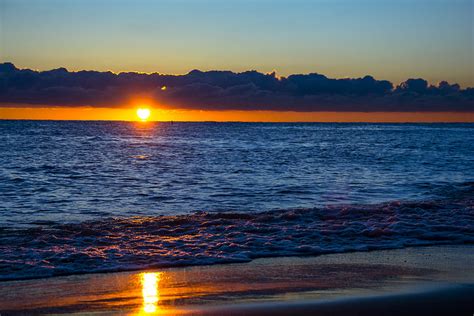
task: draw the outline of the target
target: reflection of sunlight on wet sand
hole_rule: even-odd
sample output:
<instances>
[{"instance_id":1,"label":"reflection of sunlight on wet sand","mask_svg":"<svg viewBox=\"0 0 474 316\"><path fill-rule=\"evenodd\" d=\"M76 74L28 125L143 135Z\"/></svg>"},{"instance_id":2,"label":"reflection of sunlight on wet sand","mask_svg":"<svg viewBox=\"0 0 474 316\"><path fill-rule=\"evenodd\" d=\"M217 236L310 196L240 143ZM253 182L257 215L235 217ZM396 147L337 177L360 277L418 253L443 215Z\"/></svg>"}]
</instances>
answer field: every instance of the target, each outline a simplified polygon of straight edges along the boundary
<instances>
[{"instance_id":1,"label":"reflection of sunlight on wet sand","mask_svg":"<svg viewBox=\"0 0 474 316\"><path fill-rule=\"evenodd\" d=\"M429 247L424 250L420 248L369 252L360 252L301 258L258 259L251 263L164 269L159 272L125 272L105 274L94 274L21 281L21 286L15 281L2 282L0 289L0 309L11 310L13 314L29 315L49 311L59 314L69 313L84 315L117 315L150 316L205 315L219 305L225 305L312 300L357 297L373 293L377 295L391 288L405 290L412 284L419 291L420 280L439 282L470 282L474 274L470 258L466 254L470 248L450 248Z\"/></svg>"},{"instance_id":2,"label":"reflection of sunlight on wet sand","mask_svg":"<svg viewBox=\"0 0 474 316\"><path fill-rule=\"evenodd\" d=\"M142 273L142 285L143 305L143 309L144 313L153 313L157 312L157 309L159 300L159 296L158 283L160 279L160 273L152 272L148 273Z\"/></svg>"}]
</instances>

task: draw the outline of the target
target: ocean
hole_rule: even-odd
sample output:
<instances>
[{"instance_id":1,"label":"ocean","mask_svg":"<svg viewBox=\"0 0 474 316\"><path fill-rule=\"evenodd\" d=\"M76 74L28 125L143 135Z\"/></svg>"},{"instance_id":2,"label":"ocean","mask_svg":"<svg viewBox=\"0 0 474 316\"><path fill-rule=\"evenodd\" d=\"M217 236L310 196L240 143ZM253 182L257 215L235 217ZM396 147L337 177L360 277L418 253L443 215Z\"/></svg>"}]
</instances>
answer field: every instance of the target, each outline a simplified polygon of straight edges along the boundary
<instances>
[{"instance_id":1,"label":"ocean","mask_svg":"<svg viewBox=\"0 0 474 316\"><path fill-rule=\"evenodd\" d=\"M216 123L37 121L6 121L0 121L0 280L22 279L95 272L103 272L190 265L243 262L262 257L313 255L341 252L399 248L426 245L474 243L474 124L362 124L276 123Z\"/></svg>"}]
</instances>

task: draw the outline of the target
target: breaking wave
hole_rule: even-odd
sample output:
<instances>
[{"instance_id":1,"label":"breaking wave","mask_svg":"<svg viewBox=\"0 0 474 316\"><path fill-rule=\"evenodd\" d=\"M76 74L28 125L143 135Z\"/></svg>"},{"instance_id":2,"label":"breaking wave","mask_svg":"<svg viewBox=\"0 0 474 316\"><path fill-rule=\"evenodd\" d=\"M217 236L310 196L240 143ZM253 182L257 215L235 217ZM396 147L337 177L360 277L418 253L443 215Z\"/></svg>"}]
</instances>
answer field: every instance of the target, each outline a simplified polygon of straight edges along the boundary
<instances>
[{"instance_id":1,"label":"breaking wave","mask_svg":"<svg viewBox=\"0 0 474 316\"><path fill-rule=\"evenodd\" d=\"M474 182L454 186L444 192L444 196L433 200L415 201L394 201L380 204L364 205L341 205L318 208L292 209L253 213L217 213L199 212L186 215L109 218L72 224L37 223L38 227L17 229L4 227L0 229L0 280L21 279L96 272L106 272L175 266L243 262L262 257L313 255L354 251L363 251L429 245L474 243Z\"/></svg>"}]
</instances>

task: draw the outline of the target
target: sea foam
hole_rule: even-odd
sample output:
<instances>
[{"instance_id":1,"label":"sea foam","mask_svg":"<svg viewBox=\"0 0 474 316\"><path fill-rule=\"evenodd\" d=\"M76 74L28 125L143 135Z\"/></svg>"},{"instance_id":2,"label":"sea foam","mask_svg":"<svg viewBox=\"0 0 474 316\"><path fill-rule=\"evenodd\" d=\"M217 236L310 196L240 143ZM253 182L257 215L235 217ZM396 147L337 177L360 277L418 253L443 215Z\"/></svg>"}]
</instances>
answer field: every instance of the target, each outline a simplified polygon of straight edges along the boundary
<instances>
[{"instance_id":1,"label":"sea foam","mask_svg":"<svg viewBox=\"0 0 474 316\"><path fill-rule=\"evenodd\" d=\"M465 183L446 190L443 198L420 201L395 201L386 203L366 205L337 205L319 208L289 209L255 213L224 213L198 212L186 215L109 218L72 224L38 223L37 227L20 229L4 228L0 229L0 280L20 279L95 272L116 271L189 265L198 265L249 261L261 257L315 255L353 251L362 251L430 245L474 243L474 183Z\"/></svg>"}]
</instances>

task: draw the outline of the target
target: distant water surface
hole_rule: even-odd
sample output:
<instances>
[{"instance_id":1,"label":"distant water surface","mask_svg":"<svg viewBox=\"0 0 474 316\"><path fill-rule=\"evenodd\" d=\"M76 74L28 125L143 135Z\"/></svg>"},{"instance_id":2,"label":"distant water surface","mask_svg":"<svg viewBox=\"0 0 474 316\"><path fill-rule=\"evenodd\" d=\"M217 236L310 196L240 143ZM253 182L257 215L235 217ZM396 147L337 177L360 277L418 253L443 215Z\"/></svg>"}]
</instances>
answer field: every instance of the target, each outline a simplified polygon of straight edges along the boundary
<instances>
[{"instance_id":1,"label":"distant water surface","mask_svg":"<svg viewBox=\"0 0 474 316\"><path fill-rule=\"evenodd\" d=\"M28 277L180 264L197 264L249 260L255 257L389 248L420 244L473 242L474 124L327 124L237 123L172 123L0 121L0 278ZM180 244L166 243L163 236L173 237ZM248 227L248 233L238 227Z\"/></svg>"}]
</instances>

